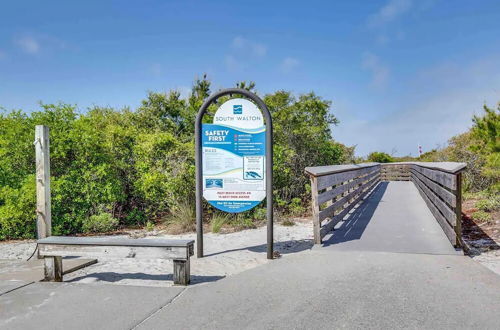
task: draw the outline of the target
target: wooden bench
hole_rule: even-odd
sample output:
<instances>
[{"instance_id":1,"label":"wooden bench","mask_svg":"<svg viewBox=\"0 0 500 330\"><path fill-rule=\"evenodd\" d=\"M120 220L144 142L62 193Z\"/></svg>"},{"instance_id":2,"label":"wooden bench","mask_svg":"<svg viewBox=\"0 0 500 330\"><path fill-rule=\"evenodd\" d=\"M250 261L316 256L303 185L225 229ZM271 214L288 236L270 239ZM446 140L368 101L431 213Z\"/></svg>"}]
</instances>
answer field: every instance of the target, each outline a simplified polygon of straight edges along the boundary
<instances>
[{"instance_id":1,"label":"wooden bench","mask_svg":"<svg viewBox=\"0 0 500 330\"><path fill-rule=\"evenodd\" d=\"M37 241L39 252L39 256L44 258L45 280L52 281L61 282L63 278L62 267L62 257L69 256L73 256L97 258L101 257L114 258L168 259L173 260L174 268L173 276L174 284L182 285L186 285L190 283L190 258L194 253L194 240L141 239L94 237L73 237L51 236Z\"/></svg>"}]
</instances>

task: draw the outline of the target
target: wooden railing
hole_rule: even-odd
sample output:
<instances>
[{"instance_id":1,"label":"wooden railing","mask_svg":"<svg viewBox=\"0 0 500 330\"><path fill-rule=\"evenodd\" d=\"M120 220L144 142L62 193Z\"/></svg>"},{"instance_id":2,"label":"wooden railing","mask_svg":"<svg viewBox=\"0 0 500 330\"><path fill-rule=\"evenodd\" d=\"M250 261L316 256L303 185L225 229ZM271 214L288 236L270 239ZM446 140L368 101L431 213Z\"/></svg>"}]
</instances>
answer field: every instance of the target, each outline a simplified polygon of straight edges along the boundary
<instances>
[{"instance_id":1,"label":"wooden railing","mask_svg":"<svg viewBox=\"0 0 500 330\"><path fill-rule=\"evenodd\" d=\"M461 246L461 172L467 164L444 162L436 163L412 162L387 164L369 163L354 165L342 165L311 167L305 169L311 180L312 204L314 235L314 243L320 244L324 236L333 229L366 194L380 181L412 181L451 243L456 247Z\"/></svg>"},{"instance_id":2,"label":"wooden railing","mask_svg":"<svg viewBox=\"0 0 500 330\"><path fill-rule=\"evenodd\" d=\"M414 163L409 165L410 169L411 178L430 210L442 228L444 232L452 244L456 247L461 246L461 211L462 195L461 191L462 181L462 176L461 171L465 168L465 164L461 163Z\"/></svg>"},{"instance_id":3,"label":"wooden railing","mask_svg":"<svg viewBox=\"0 0 500 330\"><path fill-rule=\"evenodd\" d=\"M402 163L386 163L381 165L381 181L410 181L410 165Z\"/></svg>"},{"instance_id":4,"label":"wooden railing","mask_svg":"<svg viewBox=\"0 0 500 330\"><path fill-rule=\"evenodd\" d=\"M376 163L367 163L368 164L312 167L306 168L306 173L310 175L311 183L314 236L314 242L320 245L324 236L336 226L348 213L374 186L380 179L380 164Z\"/></svg>"}]
</instances>

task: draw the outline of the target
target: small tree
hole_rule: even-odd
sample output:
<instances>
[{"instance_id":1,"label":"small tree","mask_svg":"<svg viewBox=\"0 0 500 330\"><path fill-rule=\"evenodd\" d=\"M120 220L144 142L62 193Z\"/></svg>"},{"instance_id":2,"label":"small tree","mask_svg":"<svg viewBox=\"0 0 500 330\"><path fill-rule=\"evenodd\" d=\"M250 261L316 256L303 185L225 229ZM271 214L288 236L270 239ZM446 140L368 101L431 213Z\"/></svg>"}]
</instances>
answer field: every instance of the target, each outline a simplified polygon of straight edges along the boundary
<instances>
[{"instance_id":1,"label":"small tree","mask_svg":"<svg viewBox=\"0 0 500 330\"><path fill-rule=\"evenodd\" d=\"M368 155L367 160L371 162L386 163L394 162L394 161L393 157L386 153L382 152L373 152Z\"/></svg>"}]
</instances>

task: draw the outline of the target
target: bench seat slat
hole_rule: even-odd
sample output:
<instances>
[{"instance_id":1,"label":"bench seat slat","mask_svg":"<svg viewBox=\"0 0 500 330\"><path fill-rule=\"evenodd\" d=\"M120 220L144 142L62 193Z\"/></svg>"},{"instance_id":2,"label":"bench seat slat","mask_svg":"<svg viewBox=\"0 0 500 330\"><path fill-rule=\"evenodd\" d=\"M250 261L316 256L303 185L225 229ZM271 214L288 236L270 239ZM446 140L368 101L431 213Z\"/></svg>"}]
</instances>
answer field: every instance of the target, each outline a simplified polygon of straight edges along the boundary
<instances>
[{"instance_id":1,"label":"bench seat slat","mask_svg":"<svg viewBox=\"0 0 500 330\"><path fill-rule=\"evenodd\" d=\"M120 238L98 237L76 237L54 236L49 236L51 237L44 238L37 241L38 244L77 245L113 246L124 246L147 247L187 247L194 244L194 240L181 240L159 239L140 239Z\"/></svg>"},{"instance_id":2,"label":"bench seat slat","mask_svg":"<svg viewBox=\"0 0 500 330\"><path fill-rule=\"evenodd\" d=\"M63 257L68 256L76 256L94 258L125 258L148 259L174 259L185 260L189 259L190 253L188 248L184 247L154 247L132 246L76 245L52 244L39 244L39 255L43 257L54 257L59 256Z\"/></svg>"}]
</instances>

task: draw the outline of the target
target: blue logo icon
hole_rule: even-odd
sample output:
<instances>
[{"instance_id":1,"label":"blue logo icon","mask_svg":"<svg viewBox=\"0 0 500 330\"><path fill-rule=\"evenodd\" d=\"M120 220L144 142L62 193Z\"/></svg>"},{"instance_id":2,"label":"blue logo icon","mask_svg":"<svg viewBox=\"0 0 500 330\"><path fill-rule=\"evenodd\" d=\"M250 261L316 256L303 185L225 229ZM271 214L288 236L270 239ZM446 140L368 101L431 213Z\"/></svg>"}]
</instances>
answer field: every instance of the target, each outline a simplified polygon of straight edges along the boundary
<instances>
[{"instance_id":1,"label":"blue logo icon","mask_svg":"<svg viewBox=\"0 0 500 330\"><path fill-rule=\"evenodd\" d=\"M262 179L261 174L260 176L257 172L253 171L246 171L245 174L245 179Z\"/></svg>"},{"instance_id":2,"label":"blue logo icon","mask_svg":"<svg viewBox=\"0 0 500 330\"><path fill-rule=\"evenodd\" d=\"M233 105L233 114L242 114L242 105Z\"/></svg>"},{"instance_id":3,"label":"blue logo icon","mask_svg":"<svg viewBox=\"0 0 500 330\"><path fill-rule=\"evenodd\" d=\"M215 189L219 188L223 188L223 179L206 179L206 183L205 184L207 189L211 188Z\"/></svg>"}]
</instances>

